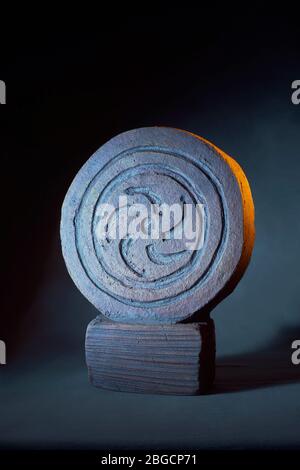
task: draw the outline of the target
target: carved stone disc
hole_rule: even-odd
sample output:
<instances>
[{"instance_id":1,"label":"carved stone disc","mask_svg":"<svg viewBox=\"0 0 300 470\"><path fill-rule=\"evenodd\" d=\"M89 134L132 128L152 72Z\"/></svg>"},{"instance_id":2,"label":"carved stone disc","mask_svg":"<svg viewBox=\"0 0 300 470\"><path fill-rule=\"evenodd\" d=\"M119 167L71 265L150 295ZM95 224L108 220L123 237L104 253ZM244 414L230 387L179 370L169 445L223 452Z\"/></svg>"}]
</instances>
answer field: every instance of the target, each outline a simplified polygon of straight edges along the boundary
<instances>
[{"instance_id":1,"label":"carved stone disc","mask_svg":"<svg viewBox=\"0 0 300 470\"><path fill-rule=\"evenodd\" d=\"M62 210L61 233L63 253L68 270L77 287L99 311L112 320L129 323L174 323L189 319L197 312L211 308L232 290L242 275L249 261L254 241L254 209L250 190L246 177L237 163L212 144L188 132L170 128L154 127L137 129L120 134L105 144L86 162L73 181L65 198ZM175 238L171 233L176 225L173 219L173 225L168 232L162 230L156 239L133 238L129 233L120 238L111 236L117 219L107 218L105 225L105 237L99 238L99 229L106 205L116 207L116 214L121 211L120 201L126 196L128 207L143 207L158 210L158 221L162 205L202 206L202 243L199 249L186 249L186 240ZM140 218L140 210L129 216ZM139 218L142 229L144 221Z\"/></svg>"}]
</instances>

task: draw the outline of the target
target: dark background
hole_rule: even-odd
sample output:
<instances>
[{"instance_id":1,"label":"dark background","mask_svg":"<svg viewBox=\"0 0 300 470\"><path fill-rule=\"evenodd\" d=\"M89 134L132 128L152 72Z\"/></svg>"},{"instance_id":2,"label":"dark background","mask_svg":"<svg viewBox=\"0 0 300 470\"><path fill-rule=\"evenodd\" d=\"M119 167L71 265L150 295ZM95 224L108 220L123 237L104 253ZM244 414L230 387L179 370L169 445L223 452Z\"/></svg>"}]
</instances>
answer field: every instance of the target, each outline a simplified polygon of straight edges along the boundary
<instances>
[{"instance_id":1,"label":"dark background","mask_svg":"<svg viewBox=\"0 0 300 470\"><path fill-rule=\"evenodd\" d=\"M291 341L300 338L299 216L300 198L300 107L291 103L291 82L300 78L300 21L295 14L263 14L261 8L253 7L252 11L243 14L180 10L170 14L137 16L100 14L96 26L47 30L42 26L11 27L1 33L0 78L7 84L7 105L0 107L2 273L0 337L7 345L7 366L0 366L0 448L5 449L23 448L34 449L142 449L146 448L243 449L298 448L300 416L300 367L291 365ZM97 313L74 286L66 271L61 254L59 236L60 209L65 194L75 174L94 151L110 138L124 130L151 125L161 125L182 128L203 136L237 159L245 171L251 185L256 209L256 244L250 267L233 294L214 309L218 346L216 386L212 394L202 397L168 397L115 393L98 390L89 386L84 359L84 337L87 324Z\"/></svg>"}]
</instances>

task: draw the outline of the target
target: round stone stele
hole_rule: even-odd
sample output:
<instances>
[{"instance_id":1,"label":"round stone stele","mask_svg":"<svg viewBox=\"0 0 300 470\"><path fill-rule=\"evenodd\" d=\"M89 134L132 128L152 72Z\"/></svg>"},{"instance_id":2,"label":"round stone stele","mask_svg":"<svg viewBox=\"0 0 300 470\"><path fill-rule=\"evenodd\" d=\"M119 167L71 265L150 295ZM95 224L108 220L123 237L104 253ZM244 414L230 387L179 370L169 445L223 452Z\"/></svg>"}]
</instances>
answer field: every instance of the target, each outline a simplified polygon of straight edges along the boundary
<instances>
[{"instance_id":1,"label":"round stone stele","mask_svg":"<svg viewBox=\"0 0 300 470\"><path fill-rule=\"evenodd\" d=\"M169 324L184 321L201 319L201 313L207 312L233 290L246 268L250 258L254 242L254 208L249 184L240 166L230 157L209 142L191 133L176 129L160 127L148 127L124 132L103 145L85 164L77 174L68 191L62 207L61 236L63 255L70 275L81 292L102 314L112 320L128 323L152 324L159 323ZM160 208L162 204L180 204L183 209L186 204L202 207L202 243L200 249L188 250L182 241L171 237L172 227L168 234L161 232L158 239L133 238L130 234L123 234L123 239L112 237L113 217L106 219L105 237L99 238L99 228L105 204L120 208L119 201L126 196L129 208L141 204L145 207ZM137 210L136 217L141 216Z\"/></svg>"}]
</instances>

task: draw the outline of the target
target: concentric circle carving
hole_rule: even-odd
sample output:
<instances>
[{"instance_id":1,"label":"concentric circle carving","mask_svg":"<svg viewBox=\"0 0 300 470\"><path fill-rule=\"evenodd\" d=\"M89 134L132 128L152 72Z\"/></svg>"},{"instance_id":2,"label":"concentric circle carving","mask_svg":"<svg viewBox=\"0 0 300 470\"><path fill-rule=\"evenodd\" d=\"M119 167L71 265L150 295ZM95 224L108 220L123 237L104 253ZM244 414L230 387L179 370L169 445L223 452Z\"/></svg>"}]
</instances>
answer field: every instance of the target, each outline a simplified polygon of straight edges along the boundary
<instances>
[{"instance_id":1,"label":"concentric circle carving","mask_svg":"<svg viewBox=\"0 0 300 470\"><path fill-rule=\"evenodd\" d=\"M172 323L185 319L214 300L233 278L234 273L243 257L245 237L245 210L240 178L221 152L208 143L195 136L180 130L164 128L145 128L127 132L116 137L100 148L82 168L71 185L63 205L61 229L63 252L69 272L80 290L100 311L113 320L142 323ZM129 233L121 238L113 236L117 217L123 209L119 201L126 201L132 222L137 218L141 230L150 231L149 221L141 219L141 213L134 208L141 207L158 211L157 220L161 218L160 207L164 205L182 207L182 220L187 206L202 206L202 243L199 249L187 249L186 240L174 238L175 222L166 233L162 229L158 238L135 238ZM99 239L98 230L105 215L105 236ZM108 218L104 208L115 206L116 212Z\"/></svg>"}]
</instances>

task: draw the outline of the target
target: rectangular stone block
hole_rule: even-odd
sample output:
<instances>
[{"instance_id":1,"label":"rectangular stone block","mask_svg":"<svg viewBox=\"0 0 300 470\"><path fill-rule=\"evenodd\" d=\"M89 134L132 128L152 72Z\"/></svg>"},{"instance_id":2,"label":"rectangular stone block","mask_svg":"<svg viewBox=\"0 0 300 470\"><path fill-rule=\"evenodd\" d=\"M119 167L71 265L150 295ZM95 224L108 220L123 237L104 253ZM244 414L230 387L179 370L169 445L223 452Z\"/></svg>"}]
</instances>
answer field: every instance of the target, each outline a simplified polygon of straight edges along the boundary
<instances>
[{"instance_id":1,"label":"rectangular stone block","mask_svg":"<svg viewBox=\"0 0 300 470\"><path fill-rule=\"evenodd\" d=\"M90 381L94 386L116 391L158 394L193 395L208 392L213 384L215 369L215 339L214 324L212 320L200 323L165 325L137 325L111 322L97 317L88 326L86 337L86 360L89 372Z\"/></svg>"}]
</instances>

